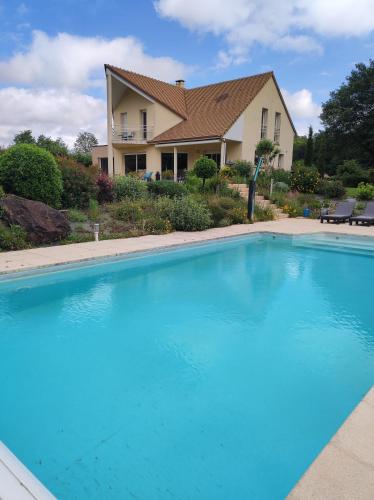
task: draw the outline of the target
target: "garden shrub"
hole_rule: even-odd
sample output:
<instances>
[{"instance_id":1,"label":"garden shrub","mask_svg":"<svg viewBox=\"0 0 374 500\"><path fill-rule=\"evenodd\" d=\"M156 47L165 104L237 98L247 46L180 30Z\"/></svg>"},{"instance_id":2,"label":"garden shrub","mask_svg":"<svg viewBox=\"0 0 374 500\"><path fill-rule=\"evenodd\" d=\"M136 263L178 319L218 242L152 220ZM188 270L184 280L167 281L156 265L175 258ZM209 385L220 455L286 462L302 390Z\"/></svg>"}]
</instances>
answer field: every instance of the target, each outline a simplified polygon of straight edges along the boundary
<instances>
[{"instance_id":1,"label":"garden shrub","mask_svg":"<svg viewBox=\"0 0 374 500\"><path fill-rule=\"evenodd\" d=\"M231 168L234 174L245 179L248 179L252 173L253 165L251 162L244 160L237 160L232 164Z\"/></svg>"},{"instance_id":2,"label":"garden shrub","mask_svg":"<svg viewBox=\"0 0 374 500\"><path fill-rule=\"evenodd\" d=\"M93 220L97 220L99 216L99 207L98 202L96 199L92 199L92 197L89 201L89 205L88 214L90 219Z\"/></svg>"},{"instance_id":3,"label":"garden shrub","mask_svg":"<svg viewBox=\"0 0 374 500\"><path fill-rule=\"evenodd\" d=\"M96 183L98 191L97 192L97 199L100 204L109 203L113 202L114 198L113 182L111 178L104 174L100 174L97 179Z\"/></svg>"},{"instance_id":4,"label":"garden shrub","mask_svg":"<svg viewBox=\"0 0 374 500\"><path fill-rule=\"evenodd\" d=\"M359 163L355 160L345 160L342 164L337 167L336 175L338 179L342 181L344 186L351 187L355 187L361 182L368 182L368 175L361 167Z\"/></svg>"},{"instance_id":5,"label":"garden shrub","mask_svg":"<svg viewBox=\"0 0 374 500\"><path fill-rule=\"evenodd\" d=\"M4 198L5 197L5 193L1 185L0 188L0 199Z\"/></svg>"},{"instance_id":6,"label":"garden shrub","mask_svg":"<svg viewBox=\"0 0 374 500\"><path fill-rule=\"evenodd\" d=\"M362 182L358 185L357 189L356 198L359 200L373 200L374 198L374 185Z\"/></svg>"},{"instance_id":7,"label":"garden shrub","mask_svg":"<svg viewBox=\"0 0 374 500\"><path fill-rule=\"evenodd\" d=\"M287 213L290 217L298 217L303 215L303 207L298 203L296 199L288 199L285 204L282 208L283 212Z\"/></svg>"},{"instance_id":8,"label":"garden shrub","mask_svg":"<svg viewBox=\"0 0 374 500\"><path fill-rule=\"evenodd\" d=\"M162 180L173 180L174 178L174 171L172 170L166 170L161 173Z\"/></svg>"},{"instance_id":9,"label":"garden shrub","mask_svg":"<svg viewBox=\"0 0 374 500\"><path fill-rule=\"evenodd\" d=\"M76 222L74 223L84 222L88 219L87 218L86 214L85 214L79 210L73 208L68 210L67 217L70 222Z\"/></svg>"},{"instance_id":10,"label":"garden shrub","mask_svg":"<svg viewBox=\"0 0 374 500\"><path fill-rule=\"evenodd\" d=\"M228 180L232 180L236 175L236 173L232 167L230 166L224 166L224 167L220 169L219 175L223 178Z\"/></svg>"},{"instance_id":11,"label":"garden shrub","mask_svg":"<svg viewBox=\"0 0 374 500\"><path fill-rule=\"evenodd\" d=\"M247 217L247 208L243 206L238 206L233 208L228 211L228 218L231 220L232 224L242 224L248 222Z\"/></svg>"},{"instance_id":12,"label":"garden shrub","mask_svg":"<svg viewBox=\"0 0 374 500\"><path fill-rule=\"evenodd\" d=\"M0 183L6 192L21 196L29 199L43 202L54 207L59 207L61 202L62 184L61 173L52 154L45 150L35 145L29 144L17 144L7 149L0 157Z\"/></svg>"},{"instance_id":13,"label":"garden shrub","mask_svg":"<svg viewBox=\"0 0 374 500\"><path fill-rule=\"evenodd\" d=\"M205 156L202 156L194 162L194 172L196 176L202 179L203 183L203 189L205 186L205 181L210 178L214 176L217 172L217 165L215 161Z\"/></svg>"},{"instance_id":14,"label":"garden shrub","mask_svg":"<svg viewBox=\"0 0 374 500\"><path fill-rule=\"evenodd\" d=\"M63 189L61 199L61 204L63 208L76 208L83 209L88 207L91 198L96 198L97 190L95 179L88 169L79 165L74 161L63 159L58 160L62 177Z\"/></svg>"},{"instance_id":15,"label":"garden shrub","mask_svg":"<svg viewBox=\"0 0 374 500\"><path fill-rule=\"evenodd\" d=\"M320 179L316 186L315 193L322 195L328 198L333 198L340 199L345 195L346 191L341 181L336 179L332 180Z\"/></svg>"},{"instance_id":16,"label":"garden shrub","mask_svg":"<svg viewBox=\"0 0 374 500\"><path fill-rule=\"evenodd\" d=\"M181 197L187 194L187 187L181 183L177 183L173 181L165 180L156 181L147 183L148 192L155 196L167 196L171 198Z\"/></svg>"},{"instance_id":17,"label":"garden shrub","mask_svg":"<svg viewBox=\"0 0 374 500\"><path fill-rule=\"evenodd\" d=\"M298 191L302 193L313 193L315 190L319 180L319 174L317 169L313 167L305 167L299 166L294 168L291 175L291 181L290 186L292 190Z\"/></svg>"},{"instance_id":18,"label":"garden shrub","mask_svg":"<svg viewBox=\"0 0 374 500\"><path fill-rule=\"evenodd\" d=\"M207 229L212 225L212 221L209 209L203 204L190 196L186 196L181 198L175 198L169 208L167 215L174 229L181 231L199 231Z\"/></svg>"},{"instance_id":19,"label":"garden shrub","mask_svg":"<svg viewBox=\"0 0 374 500\"><path fill-rule=\"evenodd\" d=\"M166 218L162 218L158 216L154 216L154 217L145 220L144 226L144 230L148 233L153 234L163 234L170 233L173 229L171 222Z\"/></svg>"},{"instance_id":20,"label":"garden shrub","mask_svg":"<svg viewBox=\"0 0 374 500\"><path fill-rule=\"evenodd\" d=\"M0 227L0 249L4 251L8 251L19 250L27 248L30 246L27 241L27 235L25 230L21 227L17 225L12 225L9 227Z\"/></svg>"},{"instance_id":21,"label":"garden shrub","mask_svg":"<svg viewBox=\"0 0 374 500\"><path fill-rule=\"evenodd\" d=\"M135 177L127 175L128 176L121 176L115 177L113 185L114 197L116 201L120 201L125 199L134 200L144 197L147 192L147 184Z\"/></svg>"},{"instance_id":22,"label":"garden shrub","mask_svg":"<svg viewBox=\"0 0 374 500\"><path fill-rule=\"evenodd\" d=\"M275 217L272 208L268 206L262 206L258 204L255 204L254 215L254 219L257 221L263 221L274 220Z\"/></svg>"},{"instance_id":23,"label":"garden shrub","mask_svg":"<svg viewBox=\"0 0 374 500\"><path fill-rule=\"evenodd\" d=\"M289 190L289 185L281 181L278 181L273 184L273 191L282 192L287 193Z\"/></svg>"},{"instance_id":24,"label":"garden shrub","mask_svg":"<svg viewBox=\"0 0 374 500\"><path fill-rule=\"evenodd\" d=\"M201 179L197 177L195 173L192 171L188 171L186 175L184 180L184 184L186 188L189 193L196 193L200 190L202 183Z\"/></svg>"},{"instance_id":25,"label":"garden shrub","mask_svg":"<svg viewBox=\"0 0 374 500\"><path fill-rule=\"evenodd\" d=\"M273 178L274 183L279 182L286 183L284 184L290 185L291 179L291 172L284 169L278 168L273 168L271 173L271 177Z\"/></svg>"},{"instance_id":26,"label":"garden shrub","mask_svg":"<svg viewBox=\"0 0 374 500\"><path fill-rule=\"evenodd\" d=\"M143 218L143 209L141 203L137 200L123 200L118 206L114 207L113 213L116 218L121 220L125 222L131 223L133 225L138 225Z\"/></svg>"},{"instance_id":27,"label":"garden shrub","mask_svg":"<svg viewBox=\"0 0 374 500\"><path fill-rule=\"evenodd\" d=\"M277 207L282 208L286 203L287 197L285 193L281 191L273 191L271 198L270 198L273 204L274 203Z\"/></svg>"},{"instance_id":28,"label":"garden shrub","mask_svg":"<svg viewBox=\"0 0 374 500\"><path fill-rule=\"evenodd\" d=\"M214 226L220 225L221 219L228 219L231 225L231 219L229 216L229 211L236 207L235 200L229 197L210 196L207 200L208 207L212 216Z\"/></svg>"}]
</instances>

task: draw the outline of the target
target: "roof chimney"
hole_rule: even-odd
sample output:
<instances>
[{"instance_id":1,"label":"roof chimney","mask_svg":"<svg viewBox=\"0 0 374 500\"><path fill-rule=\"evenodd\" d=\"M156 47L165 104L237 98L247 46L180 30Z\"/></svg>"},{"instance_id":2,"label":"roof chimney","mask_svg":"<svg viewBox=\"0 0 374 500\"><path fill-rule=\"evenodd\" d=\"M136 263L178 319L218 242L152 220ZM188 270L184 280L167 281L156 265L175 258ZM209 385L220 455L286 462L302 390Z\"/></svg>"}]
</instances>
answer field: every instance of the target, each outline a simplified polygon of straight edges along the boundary
<instances>
[{"instance_id":1,"label":"roof chimney","mask_svg":"<svg viewBox=\"0 0 374 500\"><path fill-rule=\"evenodd\" d=\"M181 79L179 79L175 81L176 86L182 88L184 88L185 84L185 80Z\"/></svg>"}]
</instances>

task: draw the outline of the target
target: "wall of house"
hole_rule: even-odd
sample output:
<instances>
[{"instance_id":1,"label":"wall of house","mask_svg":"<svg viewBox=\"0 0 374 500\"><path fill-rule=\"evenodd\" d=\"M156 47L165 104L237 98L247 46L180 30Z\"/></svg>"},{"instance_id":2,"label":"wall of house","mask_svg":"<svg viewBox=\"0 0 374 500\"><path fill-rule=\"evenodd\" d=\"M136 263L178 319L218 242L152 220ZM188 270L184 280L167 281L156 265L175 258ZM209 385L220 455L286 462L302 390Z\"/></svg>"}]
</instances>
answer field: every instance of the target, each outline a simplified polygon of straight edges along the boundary
<instances>
[{"instance_id":1,"label":"wall of house","mask_svg":"<svg viewBox=\"0 0 374 500\"><path fill-rule=\"evenodd\" d=\"M181 117L174 113L164 106L156 102L152 102L131 89L128 88L124 93L122 98L114 110L113 113L114 124L120 126L121 124L121 113L127 112L127 116L128 126L136 128L141 126L141 121L140 110L147 110L147 122L148 126L153 126L153 137L172 127L183 120Z\"/></svg>"},{"instance_id":2,"label":"wall of house","mask_svg":"<svg viewBox=\"0 0 374 500\"><path fill-rule=\"evenodd\" d=\"M283 160L283 168L287 169L291 169L293 148L294 132L279 94L273 79L270 79L244 112L244 134L242 146L242 158L254 162L256 144L260 141L261 135L261 124L262 108L268 109L268 117L267 138L274 141L275 112L281 113L280 139L279 144L281 151L284 155ZM274 164L277 167L277 157Z\"/></svg>"},{"instance_id":3,"label":"wall of house","mask_svg":"<svg viewBox=\"0 0 374 500\"><path fill-rule=\"evenodd\" d=\"M99 162L99 158L103 158L108 157L108 149L107 145L97 145L99 146L94 146L91 151L92 161L92 162L94 166L98 166Z\"/></svg>"}]
</instances>

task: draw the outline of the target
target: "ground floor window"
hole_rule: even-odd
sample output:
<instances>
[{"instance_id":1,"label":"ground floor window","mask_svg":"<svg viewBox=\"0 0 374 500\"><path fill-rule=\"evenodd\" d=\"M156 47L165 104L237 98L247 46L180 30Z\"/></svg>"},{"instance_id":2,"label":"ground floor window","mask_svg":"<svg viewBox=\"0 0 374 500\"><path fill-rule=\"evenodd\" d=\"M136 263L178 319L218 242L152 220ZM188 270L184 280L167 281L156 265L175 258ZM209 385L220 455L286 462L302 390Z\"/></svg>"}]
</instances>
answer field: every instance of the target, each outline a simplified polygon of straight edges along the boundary
<instances>
[{"instance_id":1,"label":"ground floor window","mask_svg":"<svg viewBox=\"0 0 374 500\"><path fill-rule=\"evenodd\" d=\"M220 168L221 162L221 154L219 153L208 153L203 156L209 157L207 158L212 159L216 162L218 168Z\"/></svg>"},{"instance_id":2,"label":"ground floor window","mask_svg":"<svg viewBox=\"0 0 374 500\"><path fill-rule=\"evenodd\" d=\"M103 174L108 175L108 158L106 157L102 157L104 158L99 158L99 165L100 169Z\"/></svg>"},{"instance_id":3,"label":"ground floor window","mask_svg":"<svg viewBox=\"0 0 374 500\"><path fill-rule=\"evenodd\" d=\"M172 172L174 176L174 153L161 153L161 170L164 175L167 171L170 177ZM188 153L177 153L177 158L178 170L177 175L178 179L184 177L188 167Z\"/></svg>"},{"instance_id":4,"label":"ground floor window","mask_svg":"<svg viewBox=\"0 0 374 500\"><path fill-rule=\"evenodd\" d=\"M146 154L141 153L143 154L126 154L124 155L125 163L125 174L130 174L128 173L146 170Z\"/></svg>"}]
</instances>

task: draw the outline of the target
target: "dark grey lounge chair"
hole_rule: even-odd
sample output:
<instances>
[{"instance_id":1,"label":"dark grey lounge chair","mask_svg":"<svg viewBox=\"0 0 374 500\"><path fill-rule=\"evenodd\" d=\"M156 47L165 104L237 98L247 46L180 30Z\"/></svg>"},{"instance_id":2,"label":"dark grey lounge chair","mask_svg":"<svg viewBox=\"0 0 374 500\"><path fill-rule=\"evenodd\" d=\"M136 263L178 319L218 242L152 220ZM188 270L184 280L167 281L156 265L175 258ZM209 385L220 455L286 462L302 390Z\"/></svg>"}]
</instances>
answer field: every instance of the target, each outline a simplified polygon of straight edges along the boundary
<instances>
[{"instance_id":1,"label":"dark grey lounge chair","mask_svg":"<svg viewBox=\"0 0 374 500\"><path fill-rule=\"evenodd\" d=\"M331 214L321 215L320 220L322 224L325 219L328 223L331 221L336 223L345 222L351 218L355 204L355 200L349 201L339 202L336 207L335 213Z\"/></svg>"},{"instance_id":2,"label":"dark grey lounge chair","mask_svg":"<svg viewBox=\"0 0 374 500\"><path fill-rule=\"evenodd\" d=\"M349 218L349 223L351 226L353 221L357 223L358 225L361 221L362 224L367 224L369 225L374 224L374 201L370 201L368 202L367 202L365 210L363 214L357 216L353 216Z\"/></svg>"}]
</instances>

